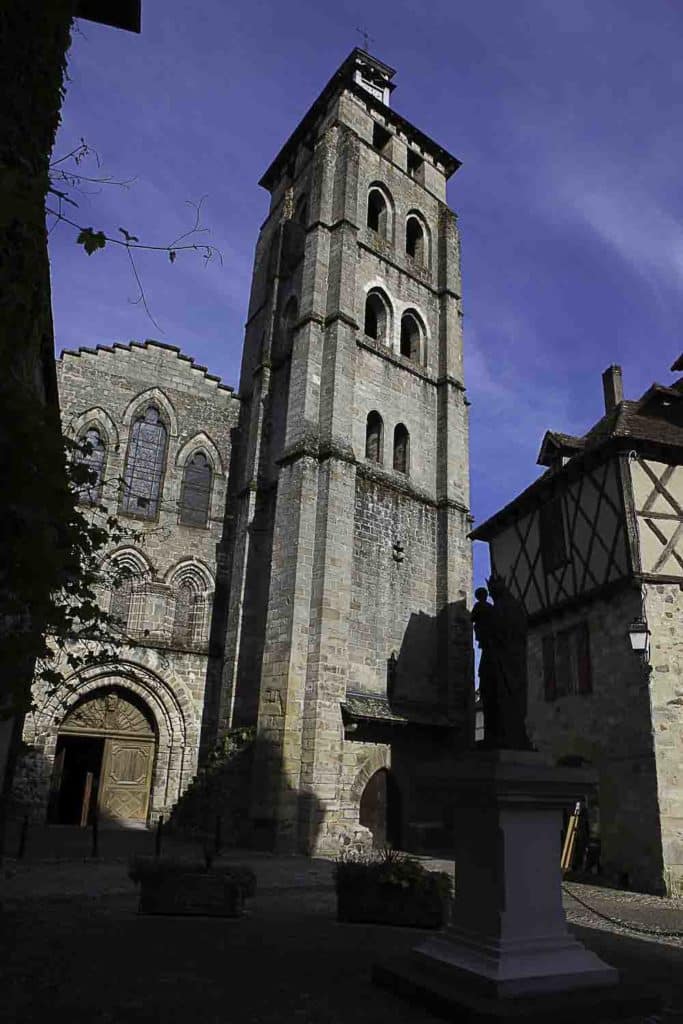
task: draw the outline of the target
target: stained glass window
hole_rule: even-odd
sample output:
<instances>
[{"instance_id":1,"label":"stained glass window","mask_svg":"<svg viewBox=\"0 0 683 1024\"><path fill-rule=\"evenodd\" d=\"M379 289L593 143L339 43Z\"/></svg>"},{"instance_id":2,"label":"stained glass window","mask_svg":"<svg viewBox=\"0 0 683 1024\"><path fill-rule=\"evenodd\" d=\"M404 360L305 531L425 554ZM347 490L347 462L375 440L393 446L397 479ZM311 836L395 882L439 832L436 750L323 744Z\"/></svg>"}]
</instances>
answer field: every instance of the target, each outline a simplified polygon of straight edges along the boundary
<instances>
[{"instance_id":1,"label":"stained glass window","mask_svg":"<svg viewBox=\"0 0 683 1024\"><path fill-rule=\"evenodd\" d=\"M180 514L180 522L185 525L206 526L208 517L212 477L212 470L207 456L201 452L196 452L187 462L184 470L181 493Z\"/></svg>"},{"instance_id":2,"label":"stained glass window","mask_svg":"<svg viewBox=\"0 0 683 1024\"><path fill-rule=\"evenodd\" d=\"M147 518L154 518L157 514L159 506L161 485L165 462L167 442L167 432L157 408L151 404L142 415L133 424L127 462L124 474L124 488L123 507L124 511Z\"/></svg>"}]
</instances>

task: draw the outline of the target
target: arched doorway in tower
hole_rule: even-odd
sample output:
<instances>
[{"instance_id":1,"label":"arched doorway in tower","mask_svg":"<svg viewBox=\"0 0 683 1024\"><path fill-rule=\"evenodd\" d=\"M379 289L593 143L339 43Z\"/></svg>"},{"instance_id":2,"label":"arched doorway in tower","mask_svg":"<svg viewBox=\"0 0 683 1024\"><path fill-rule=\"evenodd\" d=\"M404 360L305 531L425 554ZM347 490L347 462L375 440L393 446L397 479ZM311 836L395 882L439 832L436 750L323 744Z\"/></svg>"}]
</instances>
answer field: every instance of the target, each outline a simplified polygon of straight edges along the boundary
<instances>
[{"instance_id":1,"label":"arched doorway in tower","mask_svg":"<svg viewBox=\"0 0 683 1024\"><path fill-rule=\"evenodd\" d=\"M369 829L373 836L373 846L378 847L389 846L400 849L401 841L401 799L399 787L391 771L386 768L381 768L370 777L362 794L360 802L359 823Z\"/></svg>"},{"instance_id":2,"label":"arched doorway in tower","mask_svg":"<svg viewBox=\"0 0 683 1024\"><path fill-rule=\"evenodd\" d=\"M52 821L65 824L85 825L92 821L96 811L102 822L145 823L147 819L152 775L156 746L156 730L150 712L138 697L123 687L109 687L97 691L79 703L65 718L59 729L51 787L49 816Z\"/></svg>"}]
</instances>

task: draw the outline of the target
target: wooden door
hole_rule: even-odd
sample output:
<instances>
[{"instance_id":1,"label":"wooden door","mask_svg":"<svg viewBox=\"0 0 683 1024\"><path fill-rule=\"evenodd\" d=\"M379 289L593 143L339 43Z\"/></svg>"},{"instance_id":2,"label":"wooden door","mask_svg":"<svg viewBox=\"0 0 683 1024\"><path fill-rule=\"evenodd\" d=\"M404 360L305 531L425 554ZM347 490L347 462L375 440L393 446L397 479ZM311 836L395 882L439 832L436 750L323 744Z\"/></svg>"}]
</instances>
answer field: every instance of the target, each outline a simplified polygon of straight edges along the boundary
<instances>
[{"instance_id":1,"label":"wooden door","mask_svg":"<svg viewBox=\"0 0 683 1024\"><path fill-rule=\"evenodd\" d=\"M366 785L361 798L359 820L360 824L368 828L372 833L374 847L385 847L387 837L387 779L388 773L386 769L380 769L374 773Z\"/></svg>"},{"instance_id":2,"label":"wooden door","mask_svg":"<svg viewBox=\"0 0 683 1024\"><path fill-rule=\"evenodd\" d=\"M153 742L144 738L136 739L117 738L109 737L105 741L99 790L98 810L102 819L146 821L153 761L154 746Z\"/></svg>"}]
</instances>

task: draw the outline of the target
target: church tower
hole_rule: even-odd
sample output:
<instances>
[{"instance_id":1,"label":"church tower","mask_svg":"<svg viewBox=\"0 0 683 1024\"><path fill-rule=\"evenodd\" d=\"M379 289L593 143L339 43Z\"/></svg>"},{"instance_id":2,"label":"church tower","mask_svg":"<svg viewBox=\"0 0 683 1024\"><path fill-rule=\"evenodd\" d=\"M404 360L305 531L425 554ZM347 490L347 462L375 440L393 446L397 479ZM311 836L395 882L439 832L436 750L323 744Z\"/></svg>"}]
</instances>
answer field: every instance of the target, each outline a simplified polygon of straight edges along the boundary
<instances>
[{"instance_id":1,"label":"church tower","mask_svg":"<svg viewBox=\"0 0 683 1024\"><path fill-rule=\"evenodd\" d=\"M223 556L228 578L227 628L220 714L221 727L256 724L257 736L251 795L251 820L262 845L283 851L333 851L348 840L389 839L405 848L419 844L422 829L443 819L448 800L448 763L471 730L472 656L466 604L471 585L467 404L463 380L459 248L456 217L446 204L446 183L460 162L390 108L394 70L356 48L331 79L260 180L272 199L257 242L240 382L241 413L239 453L232 470L229 538Z\"/></svg>"}]
</instances>

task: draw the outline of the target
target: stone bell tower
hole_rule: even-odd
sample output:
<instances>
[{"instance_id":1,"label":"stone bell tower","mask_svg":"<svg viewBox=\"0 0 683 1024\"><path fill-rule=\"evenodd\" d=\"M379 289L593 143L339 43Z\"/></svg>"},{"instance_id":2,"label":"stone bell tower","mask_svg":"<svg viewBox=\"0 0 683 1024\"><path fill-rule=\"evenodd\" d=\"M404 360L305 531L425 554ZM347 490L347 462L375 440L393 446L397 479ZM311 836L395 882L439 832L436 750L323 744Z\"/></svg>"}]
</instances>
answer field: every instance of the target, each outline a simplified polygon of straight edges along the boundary
<instances>
[{"instance_id":1,"label":"stone bell tower","mask_svg":"<svg viewBox=\"0 0 683 1024\"><path fill-rule=\"evenodd\" d=\"M471 644L465 604L471 585L467 405L463 383L459 251L456 217L446 204L446 182L460 162L390 108L394 70L356 48L333 76L260 180L272 198L257 244L240 382L242 405L240 456L232 483L229 601L221 718L224 725L258 724L251 800L252 822L262 844L282 850L334 850L346 839L381 835L383 826L404 846L411 844L410 829L440 812L428 802L447 801L445 764L470 730ZM374 784L379 812L363 795ZM390 822L379 822L388 802Z\"/></svg>"}]
</instances>

